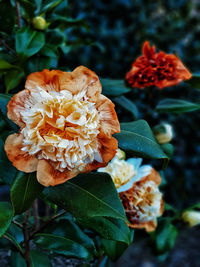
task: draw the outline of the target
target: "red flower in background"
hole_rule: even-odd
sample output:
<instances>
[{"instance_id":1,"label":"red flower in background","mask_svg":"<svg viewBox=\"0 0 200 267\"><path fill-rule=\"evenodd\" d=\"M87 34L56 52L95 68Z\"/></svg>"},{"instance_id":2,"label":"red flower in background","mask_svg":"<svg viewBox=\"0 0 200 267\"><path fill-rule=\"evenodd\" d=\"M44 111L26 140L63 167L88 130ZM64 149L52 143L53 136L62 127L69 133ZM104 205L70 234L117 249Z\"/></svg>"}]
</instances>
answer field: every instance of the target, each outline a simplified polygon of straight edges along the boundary
<instances>
[{"instance_id":1,"label":"red flower in background","mask_svg":"<svg viewBox=\"0 0 200 267\"><path fill-rule=\"evenodd\" d=\"M131 70L127 73L125 78L128 84L134 87L142 88L152 86L156 86L160 89L166 87L176 85L184 80L191 79L192 75L180 60L180 59L173 54L167 54L163 52L156 53L156 49L154 45L152 48L147 40L142 47L143 55L137 58L133 64Z\"/></svg>"}]
</instances>

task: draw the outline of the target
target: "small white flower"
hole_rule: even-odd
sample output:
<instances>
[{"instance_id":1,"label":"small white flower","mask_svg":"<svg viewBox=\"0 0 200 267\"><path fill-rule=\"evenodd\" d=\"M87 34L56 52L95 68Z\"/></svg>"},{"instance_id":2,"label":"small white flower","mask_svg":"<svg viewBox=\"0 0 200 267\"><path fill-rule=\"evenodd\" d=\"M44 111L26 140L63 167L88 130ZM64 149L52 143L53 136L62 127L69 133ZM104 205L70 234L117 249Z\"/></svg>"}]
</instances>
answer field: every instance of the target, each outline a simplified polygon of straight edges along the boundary
<instances>
[{"instance_id":1,"label":"small white flower","mask_svg":"<svg viewBox=\"0 0 200 267\"><path fill-rule=\"evenodd\" d=\"M160 144L164 144L170 142L172 140L173 136L173 129L171 125L166 123L162 124L161 124L154 127L153 131L157 140Z\"/></svg>"},{"instance_id":2,"label":"small white flower","mask_svg":"<svg viewBox=\"0 0 200 267\"><path fill-rule=\"evenodd\" d=\"M183 221L187 222L188 224L189 222L189 226L192 227L197 225L200 224L200 212L191 210L192 211L187 211L182 214Z\"/></svg>"},{"instance_id":3,"label":"small white flower","mask_svg":"<svg viewBox=\"0 0 200 267\"><path fill-rule=\"evenodd\" d=\"M113 159L106 167L98 169L99 172L105 172L110 174L116 187L118 192L122 192L127 190L131 188L135 182L139 181L142 177L149 175L151 173L152 167L149 165L145 165L141 166L142 162L142 158L131 158L126 161L124 160L120 160L116 155Z\"/></svg>"}]
</instances>

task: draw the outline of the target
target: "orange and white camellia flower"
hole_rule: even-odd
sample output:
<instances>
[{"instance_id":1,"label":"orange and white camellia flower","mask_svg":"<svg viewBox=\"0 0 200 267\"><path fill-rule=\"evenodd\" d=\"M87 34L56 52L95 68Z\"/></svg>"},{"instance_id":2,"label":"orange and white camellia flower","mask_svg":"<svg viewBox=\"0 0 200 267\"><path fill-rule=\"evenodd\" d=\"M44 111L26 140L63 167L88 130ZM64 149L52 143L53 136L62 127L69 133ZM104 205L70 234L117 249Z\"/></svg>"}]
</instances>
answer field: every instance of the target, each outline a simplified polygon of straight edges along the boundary
<instances>
[{"instance_id":1,"label":"orange and white camellia flower","mask_svg":"<svg viewBox=\"0 0 200 267\"><path fill-rule=\"evenodd\" d=\"M115 156L118 144L116 139L112 135L120 131L119 123L113 104L108 98L101 94L102 87L98 77L94 72L83 66L79 66L72 72L64 72L57 70L46 70L30 74L27 79L24 90L14 95L8 104L8 118L14 121L20 128L19 133L11 134L7 139L5 143L5 150L9 159L18 170L29 173L37 171L37 178L40 183L45 186L60 184L82 172L89 172L105 165Z\"/></svg>"},{"instance_id":2,"label":"orange and white camellia flower","mask_svg":"<svg viewBox=\"0 0 200 267\"><path fill-rule=\"evenodd\" d=\"M97 169L100 172L105 172L110 174L116 187L125 210L128 219L130 223L129 226L132 228L145 228L147 232L152 231L156 228L157 224L157 217L161 216L163 212L164 205L163 204L162 195L158 187L161 182L161 178L158 172L153 168L149 165L145 165L141 166L142 160L141 158L131 158L126 161L125 160L121 160L115 156L111 162L104 168Z\"/></svg>"},{"instance_id":3,"label":"orange and white camellia flower","mask_svg":"<svg viewBox=\"0 0 200 267\"><path fill-rule=\"evenodd\" d=\"M152 48L147 40L144 44L142 49L143 55L138 57L132 65L131 70L127 73L125 78L127 82L130 86L142 89L143 88L151 86L155 86L161 89L165 87L172 86L177 84L192 77L192 75L189 71L183 64L179 58L173 54L168 54L161 51L157 53L154 45Z\"/></svg>"}]
</instances>

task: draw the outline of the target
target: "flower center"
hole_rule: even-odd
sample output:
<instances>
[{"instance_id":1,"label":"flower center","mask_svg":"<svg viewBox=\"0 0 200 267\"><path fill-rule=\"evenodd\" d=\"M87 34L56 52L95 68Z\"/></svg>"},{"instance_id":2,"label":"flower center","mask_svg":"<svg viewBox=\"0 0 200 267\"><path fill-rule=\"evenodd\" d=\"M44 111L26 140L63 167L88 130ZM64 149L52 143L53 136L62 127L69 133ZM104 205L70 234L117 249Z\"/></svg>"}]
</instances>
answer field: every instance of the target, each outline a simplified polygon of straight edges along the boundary
<instances>
[{"instance_id":1,"label":"flower center","mask_svg":"<svg viewBox=\"0 0 200 267\"><path fill-rule=\"evenodd\" d=\"M22 150L27 152L32 155L36 154L39 159L50 159L55 168L63 172L65 168L71 169L75 167L80 169L93 160L101 161L101 157L98 151L98 142L96 137L99 133L99 115L94 103L88 101L85 90L76 95L72 95L70 91L63 90L59 92L51 91L47 92L41 88L32 90L29 97L25 104L25 110L21 112L22 118L26 126L21 131L24 136L23 146Z\"/></svg>"},{"instance_id":2,"label":"flower center","mask_svg":"<svg viewBox=\"0 0 200 267\"><path fill-rule=\"evenodd\" d=\"M114 158L105 168L101 168L97 171L104 172L110 174L117 189L121 187L123 185L127 183L136 175L136 171L133 165L131 164L130 164L124 160L119 160L118 158Z\"/></svg>"},{"instance_id":3,"label":"flower center","mask_svg":"<svg viewBox=\"0 0 200 267\"><path fill-rule=\"evenodd\" d=\"M143 184L144 185L136 186L136 189L135 189L137 193L133 195L133 201L131 201L132 208L136 210L136 215L135 219L137 220L139 217L139 221L144 222L153 220L160 215L160 208L162 196L161 192L159 190L157 185L152 181L148 181Z\"/></svg>"}]
</instances>

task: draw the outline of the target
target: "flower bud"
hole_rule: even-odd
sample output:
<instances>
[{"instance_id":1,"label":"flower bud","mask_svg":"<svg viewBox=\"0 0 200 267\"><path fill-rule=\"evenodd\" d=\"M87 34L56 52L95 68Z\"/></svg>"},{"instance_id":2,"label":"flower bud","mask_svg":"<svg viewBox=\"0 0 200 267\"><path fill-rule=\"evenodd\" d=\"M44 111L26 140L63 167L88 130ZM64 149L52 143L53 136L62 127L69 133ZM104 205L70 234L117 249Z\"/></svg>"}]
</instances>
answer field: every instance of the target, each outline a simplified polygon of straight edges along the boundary
<instances>
[{"instance_id":1,"label":"flower bud","mask_svg":"<svg viewBox=\"0 0 200 267\"><path fill-rule=\"evenodd\" d=\"M164 144L170 142L172 140L173 136L173 130L171 125L169 124L163 123L165 124L162 124L158 125L153 128L153 131L157 140L160 144Z\"/></svg>"},{"instance_id":2,"label":"flower bud","mask_svg":"<svg viewBox=\"0 0 200 267\"><path fill-rule=\"evenodd\" d=\"M126 157L126 155L124 151L118 148L117 151L117 152L115 156L120 160L124 160Z\"/></svg>"},{"instance_id":3,"label":"flower bud","mask_svg":"<svg viewBox=\"0 0 200 267\"><path fill-rule=\"evenodd\" d=\"M200 212L196 211L192 211L192 210L190 211L186 211L182 214L182 218L184 222L188 223L190 227L192 227L196 225L200 224Z\"/></svg>"},{"instance_id":4,"label":"flower bud","mask_svg":"<svg viewBox=\"0 0 200 267\"><path fill-rule=\"evenodd\" d=\"M46 20L44 18L40 16L37 16L33 18L32 23L34 28L38 30L44 30L47 26Z\"/></svg>"}]
</instances>

